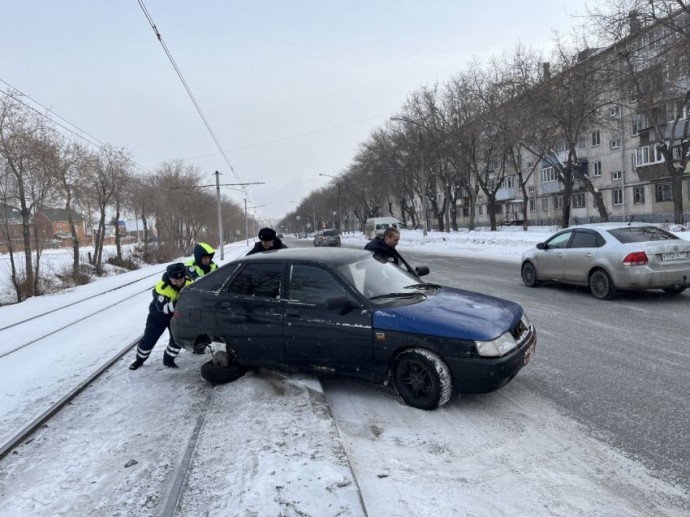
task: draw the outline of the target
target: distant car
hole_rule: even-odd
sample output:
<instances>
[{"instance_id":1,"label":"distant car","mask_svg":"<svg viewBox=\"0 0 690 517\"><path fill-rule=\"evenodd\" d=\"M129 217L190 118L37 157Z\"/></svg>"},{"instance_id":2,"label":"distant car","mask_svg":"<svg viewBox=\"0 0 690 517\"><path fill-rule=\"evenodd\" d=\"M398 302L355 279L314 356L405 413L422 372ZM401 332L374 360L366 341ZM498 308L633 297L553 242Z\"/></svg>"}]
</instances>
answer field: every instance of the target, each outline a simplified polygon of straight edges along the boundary
<instances>
[{"instance_id":1,"label":"distant car","mask_svg":"<svg viewBox=\"0 0 690 517\"><path fill-rule=\"evenodd\" d=\"M314 234L313 244L317 247L321 245L321 237L323 232L319 231Z\"/></svg>"},{"instance_id":2,"label":"distant car","mask_svg":"<svg viewBox=\"0 0 690 517\"><path fill-rule=\"evenodd\" d=\"M199 353L211 342L225 343L227 350L214 354L214 358L202 366L202 377L213 383L228 382L240 376L249 367L273 368L344 377L385 385L391 383L405 402L415 408L432 409L443 405L457 392L488 392L506 385L530 360L536 348L536 333L521 307L513 302L487 295L423 282L394 264L377 258L365 250L347 249L323 249L318 254L307 248L292 248L255 254L235 260L206 275L181 291L171 326L176 343Z\"/></svg>"},{"instance_id":3,"label":"distant car","mask_svg":"<svg viewBox=\"0 0 690 517\"><path fill-rule=\"evenodd\" d=\"M567 228L557 232L542 243L524 253L522 257L521 277L527 287L535 287L543 281L553 280L574 285L588 286L592 294L599 299L610 299L620 290L662 289L670 295L677 295L683 292L690 283L690 241L684 240L654 225L642 223L600 223Z\"/></svg>"},{"instance_id":4,"label":"distant car","mask_svg":"<svg viewBox=\"0 0 690 517\"><path fill-rule=\"evenodd\" d=\"M341 247L341 238L337 230L331 229L327 229L322 232L319 246Z\"/></svg>"}]
</instances>

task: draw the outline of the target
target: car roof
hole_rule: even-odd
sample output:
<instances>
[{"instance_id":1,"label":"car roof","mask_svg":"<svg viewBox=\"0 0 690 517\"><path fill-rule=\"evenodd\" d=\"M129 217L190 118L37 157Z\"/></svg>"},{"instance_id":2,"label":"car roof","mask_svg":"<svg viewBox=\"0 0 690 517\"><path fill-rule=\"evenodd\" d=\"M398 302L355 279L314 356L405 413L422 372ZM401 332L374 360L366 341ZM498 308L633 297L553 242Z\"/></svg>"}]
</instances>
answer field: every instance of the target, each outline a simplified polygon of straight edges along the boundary
<instances>
[{"instance_id":1,"label":"car roof","mask_svg":"<svg viewBox=\"0 0 690 517\"><path fill-rule=\"evenodd\" d=\"M373 254L369 251L361 249L345 248L329 248L325 247L309 248L290 248L266 251L243 257L234 260L233 262L243 261L243 260L255 262L273 262L277 259L284 260L293 260L322 263L333 265L338 265L355 261L366 257Z\"/></svg>"},{"instance_id":2,"label":"car roof","mask_svg":"<svg viewBox=\"0 0 690 517\"><path fill-rule=\"evenodd\" d=\"M625 222L606 222L602 223L592 223L568 227L567 229L586 229L605 230L616 229L626 227L640 227L657 226L651 223L633 222L629 223Z\"/></svg>"}]
</instances>

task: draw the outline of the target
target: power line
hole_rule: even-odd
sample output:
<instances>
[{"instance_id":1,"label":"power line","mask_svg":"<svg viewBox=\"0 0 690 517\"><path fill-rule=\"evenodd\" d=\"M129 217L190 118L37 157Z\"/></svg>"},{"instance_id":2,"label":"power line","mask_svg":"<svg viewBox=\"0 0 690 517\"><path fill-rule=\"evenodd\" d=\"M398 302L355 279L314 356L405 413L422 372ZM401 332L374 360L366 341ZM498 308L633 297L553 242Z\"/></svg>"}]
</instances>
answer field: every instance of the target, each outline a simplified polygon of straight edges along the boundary
<instances>
[{"instance_id":1,"label":"power line","mask_svg":"<svg viewBox=\"0 0 690 517\"><path fill-rule=\"evenodd\" d=\"M230 162L218 140L215 133L211 127L195 97L192 92L164 41L145 5L143 0L137 0L152 29L178 76L198 113L228 166L237 180L241 181Z\"/></svg>"},{"instance_id":2,"label":"power line","mask_svg":"<svg viewBox=\"0 0 690 517\"><path fill-rule=\"evenodd\" d=\"M97 138L82 129L78 126L53 111L12 85L6 81L0 78L0 81L9 87L12 91L0 90L6 95L35 113L51 122L95 148L99 150L106 145ZM49 113L75 128L79 131L79 133L50 117L45 113L38 110L34 107L23 101L17 94L28 99ZM134 160L130 160L133 166L143 172L149 173L150 171L136 163Z\"/></svg>"}]
</instances>

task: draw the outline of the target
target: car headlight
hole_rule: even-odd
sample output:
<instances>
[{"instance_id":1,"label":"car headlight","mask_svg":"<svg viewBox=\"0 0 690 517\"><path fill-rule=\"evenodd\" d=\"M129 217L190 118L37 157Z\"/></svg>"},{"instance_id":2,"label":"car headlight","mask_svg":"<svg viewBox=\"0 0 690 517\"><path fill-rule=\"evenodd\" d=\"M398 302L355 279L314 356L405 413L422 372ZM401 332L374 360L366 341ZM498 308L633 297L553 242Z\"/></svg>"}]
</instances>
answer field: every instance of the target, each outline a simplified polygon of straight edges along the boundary
<instances>
[{"instance_id":1,"label":"car headlight","mask_svg":"<svg viewBox=\"0 0 690 517\"><path fill-rule=\"evenodd\" d=\"M517 347L517 343L509 331L495 339L490 341L475 341L478 353L481 357L501 357Z\"/></svg>"},{"instance_id":2,"label":"car headlight","mask_svg":"<svg viewBox=\"0 0 690 517\"><path fill-rule=\"evenodd\" d=\"M521 318L521 321L527 329L531 328L531 325L529 320L525 313L523 311L523 314Z\"/></svg>"}]
</instances>

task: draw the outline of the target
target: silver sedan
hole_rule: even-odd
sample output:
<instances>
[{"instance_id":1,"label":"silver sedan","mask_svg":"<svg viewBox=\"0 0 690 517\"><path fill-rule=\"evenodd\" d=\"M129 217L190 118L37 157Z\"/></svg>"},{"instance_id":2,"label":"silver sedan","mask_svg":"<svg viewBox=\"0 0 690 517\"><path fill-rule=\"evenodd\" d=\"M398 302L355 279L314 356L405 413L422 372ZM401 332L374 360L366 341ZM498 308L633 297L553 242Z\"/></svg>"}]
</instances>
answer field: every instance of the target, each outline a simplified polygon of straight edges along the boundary
<instances>
[{"instance_id":1,"label":"silver sedan","mask_svg":"<svg viewBox=\"0 0 690 517\"><path fill-rule=\"evenodd\" d=\"M597 299L609 299L615 296L617 290L632 290L663 289L667 294L676 295L682 293L690 284L690 241L682 239L669 232L651 224L639 223L600 223L567 228L556 233L544 242L525 252L522 257L521 277L527 287L536 287L540 282L552 280L575 285L588 286Z\"/></svg>"}]
</instances>

